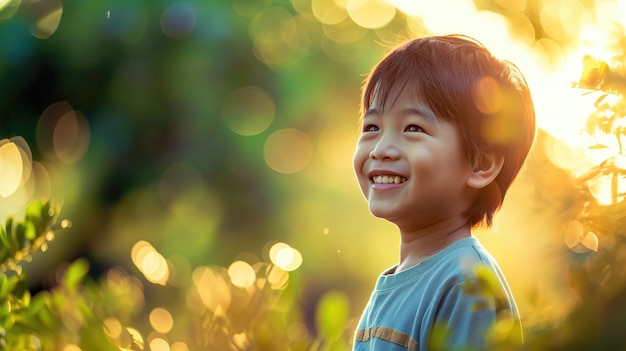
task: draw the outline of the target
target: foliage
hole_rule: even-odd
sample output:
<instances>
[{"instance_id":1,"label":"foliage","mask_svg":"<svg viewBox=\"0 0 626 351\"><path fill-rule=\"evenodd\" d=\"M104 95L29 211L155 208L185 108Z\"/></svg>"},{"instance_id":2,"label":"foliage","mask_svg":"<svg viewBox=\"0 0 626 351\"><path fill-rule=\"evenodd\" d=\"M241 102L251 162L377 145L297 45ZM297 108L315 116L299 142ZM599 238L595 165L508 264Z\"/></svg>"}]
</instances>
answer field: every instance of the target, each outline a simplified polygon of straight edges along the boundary
<instances>
[{"instance_id":1,"label":"foliage","mask_svg":"<svg viewBox=\"0 0 626 351\"><path fill-rule=\"evenodd\" d=\"M616 349L626 341L622 326L626 323L626 271L623 267L626 262L626 205L623 181L626 177L623 142L626 113L626 70L626 53L625 49L626 35L624 28L616 24L613 28L611 40L615 45L606 49L612 54L607 61L587 54L583 59L583 70L579 79L573 86L598 95L594 105L595 109L588 117L584 131L596 141L589 147L590 151L604 150L605 159L580 176L567 176L563 179L570 185L568 193L553 201L560 201L573 211L563 211L563 222L568 223L564 231L566 245L571 249L568 274L568 280L575 303L570 312L561 320L531 331L531 337L523 349L563 350ZM600 178L605 178L610 185L610 201L600 201L593 192L594 183Z\"/></svg>"},{"instance_id":2,"label":"foliage","mask_svg":"<svg viewBox=\"0 0 626 351\"><path fill-rule=\"evenodd\" d=\"M46 247L46 242L55 238L51 228L55 223L60 206L53 206L47 201L34 201L28 207L23 221L16 223L12 217L7 218L5 227L0 229L0 238L2 242L2 257L0 279L0 326L3 332L2 347L8 350L57 350L57 345L74 343L85 349L100 350L116 350L104 333L102 321L93 311L94 300L85 291L90 288L82 284L87 271L87 262L78 260L67 268L61 286L50 291L43 291L32 296L26 285L25 275L21 273L20 261L30 260L31 255Z\"/></svg>"}]
</instances>

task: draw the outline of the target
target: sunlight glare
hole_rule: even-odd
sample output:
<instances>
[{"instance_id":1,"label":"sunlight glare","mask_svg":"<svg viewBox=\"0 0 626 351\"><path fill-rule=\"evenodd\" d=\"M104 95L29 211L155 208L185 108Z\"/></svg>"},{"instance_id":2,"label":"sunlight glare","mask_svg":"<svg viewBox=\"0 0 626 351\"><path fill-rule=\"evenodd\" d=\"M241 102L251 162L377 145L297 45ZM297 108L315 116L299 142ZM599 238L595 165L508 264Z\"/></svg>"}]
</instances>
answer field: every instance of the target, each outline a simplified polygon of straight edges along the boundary
<instances>
[{"instance_id":1,"label":"sunlight glare","mask_svg":"<svg viewBox=\"0 0 626 351\"><path fill-rule=\"evenodd\" d=\"M0 141L0 197L8 197L14 193L22 183L22 176L24 167L21 153L15 143L9 142L7 139Z\"/></svg>"},{"instance_id":2,"label":"sunlight glare","mask_svg":"<svg viewBox=\"0 0 626 351\"><path fill-rule=\"evenodd\" d=\"M78 345L74 344L68 344L63 347L62 351L80 351L82 350Z\"/></svg>"},{"instance_id":3,"label":"sunlight glare","mask_svg":"<svg viewBox=\"0 0 626 351\"><path fill-rule=\"evenodd\" d=\"M153 351L170 351L170 346L166 340L162 338L156 337L150 341L150 350Z\"/></svg>"},{"instance_id":4,"label":"sunlight glare","mask_svg":"<svg viewBox=\"0 0 626 351\"><path fill-rule=\"evenodd\" d=\"M149 320L150 324L155 331L161 334L165 334L169 333L172 329L174 324L174 320L171 314L167 309L160 307L156 307L150 312L149 316Z\"/></svg>"},{"instance_id":5,"label":"sunlight glare","mask_svg":"<svg viewBox=\"0 0 626 351\"><path fill-rule=\"evenodd\" d=\"M220 308L223 310L227 310L230 306L232 298L229 285L223 273L224 269L220 267L214 269L207 267L197 267L192 274L192 279L197 289L197 291L203 303L208 309L214 313Z\"/></svg>"},{"instance_id":6,"label":"sunlight glare","mask_svg":"<svg viewBox=\"0 0 626 351\"><path fill-rule=\"evenodd\" d=\"M254 270L250 264L241 260L233 262L228 269L228 274L230 278L232 283L236 286L243 288L249 287L253 285L256 279L256 274Z\"/></svg>"},{"instance_id":7,"label":"sunlight glare","mask_svg":"<svg viewBox=\"0 0 626 351\"><path fill-rule=\"evenodd\" d=\"M138 330L131 327L127 327L126 329L128 333L129 333L133 340L133 343L137 345L141 349L143 349L144 345L144 340L141 334Z\"/></svg>"},{"instance_id":8,"label":"sunlight glare","mask_svg":"<svg viewBox=\"0 0 626 351\"><path fill-rule=\"evenodd\" d=\"M344 6L343 8L334 0L311 0L311 5L312 13L320 23L330 25L338 24L339 23L346 19L348 15Z\"/></svg>"},{"instance_id":9,"label":"sunlight glare","mask_svg":"<svg viewBox=\"0 0 626 351\"><path fill-rule=\"evenodd\" d=\"M113 317L109 317L104 320L104 326L103 326L106 334L110 337L114 339L116 339L120 337L123 329L123 327L121 323L117 318Z\"/></svg>"},{"instance_id":10,"label":"sunlight glare","mask_svg":"<svg viewBox=\"0 0 626 351\"><path fill-rule=\"evenodd\" d=\"M393 20L396 14L396 9L392 4L385 0L348 0L347 5L348 14L353 21L364 28L373 29L380 28L386 25Z\"/></svg>"},{"instance_id":11,"label":"sunlight glare","mask_svg":"<svg viewBox=\"0 0 626 351\"><path fill-rule=\"evenodd\" d=\"M131 251L131 257L135 265L143 274L147 280L153 283L165 286L169 277L169 269L166 259L149 243L140 239L133 247Z\"/></svg>"},{"instance_id":12,"label":"sunlight glare","mask_svg":"<svg viewBox=\"0 0 626 351\"><path fill-rule=\"evenodd\" d=\"M177 341L179 342L174 342L171 346L171 351L189 351L189 349L186 343L185 342Z\"/></svg>"},{"instance_id":13,"label":"sunlight glare","mask_svg":"<svg viewBox=\"0 0 626 351\"><path fill-rule=\"evenodd\" d=\"M277 266L281 269L288 272L293 271L299 268L302 263L303 259L301 253L287 244L282 242L279 242L273 245L272 245L269 252L269 256L272 263Z\"/></svg>"},{"instance_id":14,"label":"sunlight glare","mask_svg":"<svg viewBox=\"0 0 626 351\"><path fill-rule=\"evenodd\" d=\"M619 177L614 185L614 179L612 175L599 175L594 178L590 179L586 184L589 191L596 200L600 205L610 205L619 200L621 196L616 196L617 200L613 198L614 190L614 186L618 189L626 189L626 181L623 177ZM623 198L622 194L621 198Z\"/></svg>"},{"instance_id":15,"label":"sunlight glare","mask_svg":"<svg viewBox=\"0 0 626 351\"><path fill-rule=\"evenodd\" d=\"M269 282L273 289L281 289L285 287L288 281L289 277L289 273L283 270L279 267L275 265L270 265L267 269L266 275Z\"/></svg>"}]
</instances>

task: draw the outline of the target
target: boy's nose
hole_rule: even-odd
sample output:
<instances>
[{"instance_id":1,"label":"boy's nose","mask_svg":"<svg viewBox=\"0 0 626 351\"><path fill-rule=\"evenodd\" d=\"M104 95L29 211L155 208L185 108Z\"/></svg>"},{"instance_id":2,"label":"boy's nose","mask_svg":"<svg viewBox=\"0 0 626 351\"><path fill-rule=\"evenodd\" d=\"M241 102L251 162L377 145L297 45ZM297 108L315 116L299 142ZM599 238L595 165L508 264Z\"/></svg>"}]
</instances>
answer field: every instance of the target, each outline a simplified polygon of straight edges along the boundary
<instances>
[{"instance_id":1,"label":"boy's nose","mask_svg":"<svg viewBox=\"0 0 626 351\"><path fill-rule=\"evenodd\" d=\"M400 157L400 153L395 142L394 141L392 136L388 135L387 136L383 135L378 141L375 146L372 150L369 155L371 159L377 159L381 160L386 159L396 159Z\"/></svg>"}]
</instances>

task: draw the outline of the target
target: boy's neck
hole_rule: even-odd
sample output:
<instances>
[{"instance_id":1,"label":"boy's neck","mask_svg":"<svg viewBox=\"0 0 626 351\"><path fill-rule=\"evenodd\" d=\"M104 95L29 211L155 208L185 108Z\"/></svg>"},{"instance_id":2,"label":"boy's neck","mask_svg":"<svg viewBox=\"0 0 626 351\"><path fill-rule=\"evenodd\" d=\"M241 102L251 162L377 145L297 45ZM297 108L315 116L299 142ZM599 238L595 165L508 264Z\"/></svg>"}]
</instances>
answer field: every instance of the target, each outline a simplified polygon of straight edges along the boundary
<instances>
[{"instance_id":1,"label":"boy's neck","mask_svg":"<svg viewBox=\"0 0 626 351\"><path fill-rule=\"evenodd\" d=\"M416 230L408 231L401 230L400 261L395 270L396 273L414 266L460 239L471 237L471 228L466 217L461 216L448 218L428 226Z\"/></svg>"}]
</instances>

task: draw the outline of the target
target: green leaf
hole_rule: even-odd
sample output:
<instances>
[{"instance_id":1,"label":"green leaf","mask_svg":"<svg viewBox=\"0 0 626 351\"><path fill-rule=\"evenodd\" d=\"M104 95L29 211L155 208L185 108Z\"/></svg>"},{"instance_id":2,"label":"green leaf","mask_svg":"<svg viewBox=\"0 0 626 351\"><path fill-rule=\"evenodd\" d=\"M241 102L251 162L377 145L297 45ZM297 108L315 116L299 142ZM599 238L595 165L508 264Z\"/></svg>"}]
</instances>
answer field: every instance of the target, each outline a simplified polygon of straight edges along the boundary
<instances>
[{"instance_id":1,"label":"green leaf","mask_svg":"<svg viewBox=\"0 0 626 351\"><path fill-rule=\"evenodd\" d=\"M27 221L24 223L25 229L25 234L24 232L25 239L26 239L30 242L32 242L38 235L37 230L34 223L31 221Z\"/></svg>"},{"instance_id":2,"label":"green leaf","mask_svg":"<svg viewBox=\"0 0 626 351\"><path fill-rule=\"evenodd\" d=\"M71 264L66 272L64 281L67 288L71 291L75 291L82 282L87 274L89 269L89 265L86 259L78 259Z\"/></svg>"},{"instance_id":3,"label":"green leaf","mask_svg":"<svg viewBox=\"0 0 626 351\"><path fill-rule=\"evenodd\" d=\"M0 273L0 298L3 298L8 295L9 291L8 290L8 278L5 273Z\"/></svg>"}]
</instances>

